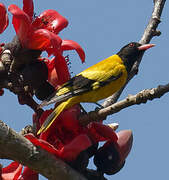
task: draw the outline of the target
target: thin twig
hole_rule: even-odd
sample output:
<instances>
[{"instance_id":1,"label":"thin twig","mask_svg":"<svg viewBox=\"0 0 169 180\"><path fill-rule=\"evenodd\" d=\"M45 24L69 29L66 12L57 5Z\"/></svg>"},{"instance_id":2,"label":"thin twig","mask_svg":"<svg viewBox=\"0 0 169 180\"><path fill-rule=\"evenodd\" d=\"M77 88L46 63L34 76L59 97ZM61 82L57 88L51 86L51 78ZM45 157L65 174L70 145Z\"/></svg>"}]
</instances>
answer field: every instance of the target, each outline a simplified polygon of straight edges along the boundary
<instances>
[{"instance_id":1,"label":"thin twig","mask_svg":"<svg viewBox=\"0 0 169 180\"><path fill-rule=\"evenodd\" d=\"M145 103L149 100L153 100L154 99L159 98L165 94L169 92L169 83L165 85L161 85L156 88L142 90L142 91L135 95L130 95L126 98L123 100L117 102L112 105L102 109L98 111L94 111L90 112L86 115L81 116L79 120L81 125L86 125L93 121L99 121L103 119L104 117L104 119L109 115L111 115L120 111L123 109L133 105L144 103Z\"/></svg>"}]
</instances>

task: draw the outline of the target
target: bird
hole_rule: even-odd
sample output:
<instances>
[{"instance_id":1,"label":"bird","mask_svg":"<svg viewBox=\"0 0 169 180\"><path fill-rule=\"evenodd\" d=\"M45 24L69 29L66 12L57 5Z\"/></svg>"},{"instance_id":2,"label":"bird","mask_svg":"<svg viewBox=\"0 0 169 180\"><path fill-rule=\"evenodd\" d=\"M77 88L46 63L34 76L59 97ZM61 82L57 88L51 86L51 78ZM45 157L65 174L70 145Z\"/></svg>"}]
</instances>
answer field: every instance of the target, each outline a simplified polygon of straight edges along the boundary
<instances>
[{"instance_id":1,"label":"bird","mask_svg":"<svg viewBox=\"0 0 169 180\"><path fill-rule=\"evenodd\" d=\"M137 42L131 42L122 48L121 48L119 52L109 57L86 69L70 79L45 100L41 103L39 107L41 108L52 103L56 103L57 106L44 122L39 130L38 129L37 136L41 133L46 131L52 124L62 111L71 107L76 104L86 102L91 103L95 103L100 100L104 99L110 96L116 92L121 89L126 82L128 75L132 67L140 55L146 50L156 45L153 44L141 44Z\"/></svg>"}]
</instances>

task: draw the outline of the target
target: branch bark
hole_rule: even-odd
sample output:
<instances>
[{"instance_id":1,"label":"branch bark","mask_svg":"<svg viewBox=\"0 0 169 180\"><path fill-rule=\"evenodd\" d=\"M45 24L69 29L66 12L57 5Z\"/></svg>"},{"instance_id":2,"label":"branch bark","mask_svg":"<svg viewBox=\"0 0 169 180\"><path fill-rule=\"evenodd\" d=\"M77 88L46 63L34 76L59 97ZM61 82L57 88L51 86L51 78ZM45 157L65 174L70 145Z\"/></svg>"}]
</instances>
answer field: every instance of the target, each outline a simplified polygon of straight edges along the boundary
<instances>
[{"instance_id":1,"label":"branch bark","mask_svg":"<svg viewBox=\"0 0 169 180\"><path fill-rule=\"evenodd\" d=\"M156 36L160 35L159 31L157 31L158 24L162 21L160 20L161 16L166 0L154 0L154 8L152 14L152 15L146 28L139 43L144 44L149 43L154 36ZM107 107L116 102L117 102L118 99L123 91L123 90L132 78L138 73L138 69L143 56L143 53L138 59L135 64L134 64L132 69L128 76L128 79L126 83L121 90L109 97L108 97L102 105L104 106L102 107Z\"/></svg>"},{"instance_id":2,"label":"branch bark","mask_svg":"<svg viewBox=\"0 0 169 180\"><path fill-rule=\"evenodd\" d=\"M49 179L52 180L60 179L65 180L85 180L85 178L81 175L75 171L62 161L41 148L35 146L28 140L14 131L13 129L9 128L6 124L1 121L0 122L0 158L4 158L11 159L20 163L36 171L44 176Z\"/></svg>"},{"instance_id":3,"label":"branch bark","mask_svg":"<svg viewBox=\"0 0 169 180\"><path fill-rule=\"evenodd\" d=\"M113 104L112 105L105 108L101 109L98 111L92 111L90 112L86 115L81 116L79 120L81 125L85 126L85 125L89 124L89 123L97 120L98 121L105 119L108 115L111 115L120 111L123 109L133 105L138 105L142 103L146 103L148 100L152 100L160 97L169 92L169 83L165 85L161 85L156 88L141 90L138 94L134 95L130 95L126 98Z\"/></svg>"}]
</instances>

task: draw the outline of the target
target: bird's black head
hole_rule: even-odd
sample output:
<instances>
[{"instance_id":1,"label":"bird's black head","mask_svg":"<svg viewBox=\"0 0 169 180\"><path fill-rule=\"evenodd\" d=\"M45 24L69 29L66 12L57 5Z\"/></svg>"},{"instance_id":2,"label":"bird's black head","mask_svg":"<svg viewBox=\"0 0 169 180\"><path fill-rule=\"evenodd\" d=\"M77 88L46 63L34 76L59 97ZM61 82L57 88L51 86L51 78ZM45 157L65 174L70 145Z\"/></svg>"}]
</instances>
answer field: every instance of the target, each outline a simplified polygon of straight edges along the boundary
<instances>
[{"instance_id":1,"label":"bird's black head","mask_svg":"<svg viewBox=\"0 0 169 180\"><path fill-rule=\"evenodd\" d=\"M132 42L128 44L121 49L117 54L123 61L125 65L128 72L130 71L133 65L140 55L146 50L154 46L154 44L146 44L142 45L139 43L136 42Z\"/></svg>"}]
</instances>

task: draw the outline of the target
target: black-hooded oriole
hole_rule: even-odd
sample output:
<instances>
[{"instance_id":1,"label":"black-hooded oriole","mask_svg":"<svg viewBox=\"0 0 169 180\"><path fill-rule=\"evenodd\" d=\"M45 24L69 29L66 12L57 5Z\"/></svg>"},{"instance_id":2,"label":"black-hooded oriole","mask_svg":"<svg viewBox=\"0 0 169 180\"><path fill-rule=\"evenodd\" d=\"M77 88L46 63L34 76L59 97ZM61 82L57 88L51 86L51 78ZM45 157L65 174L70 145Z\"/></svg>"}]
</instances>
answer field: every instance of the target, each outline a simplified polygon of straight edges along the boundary
<instances>
[{"instance_id":1,"label":"black-hooded oriole","mask_svg":"<svg viewBox=\"0 0 169 180\"><path fill-rule=\"evenodd\" d=\"M63 110L71 107L76 104L83 102L96 102L100 100L108 97L119 90L125 83L129 73L133 65L142 51L144 51L154 46L154 44L146 44L142 45L136 42L132 42L122 48L117 54L111 56L92 66L86 69L72 78L67 82L60 87L57 91L44 101L41 103L40 107L48 105L52 103L56 103L59 104L54 110L47 118L41 127L37 134L46 131Z\"/></svg>"}]
</instances>

